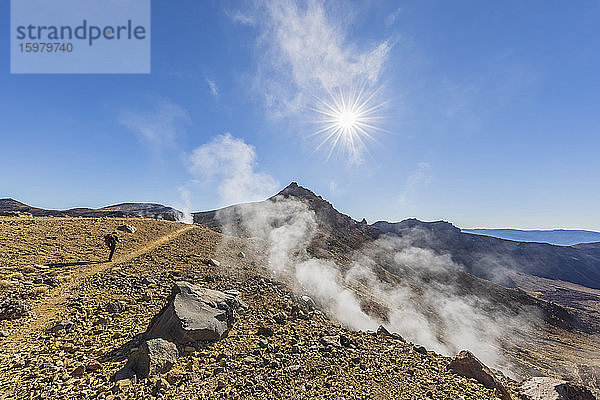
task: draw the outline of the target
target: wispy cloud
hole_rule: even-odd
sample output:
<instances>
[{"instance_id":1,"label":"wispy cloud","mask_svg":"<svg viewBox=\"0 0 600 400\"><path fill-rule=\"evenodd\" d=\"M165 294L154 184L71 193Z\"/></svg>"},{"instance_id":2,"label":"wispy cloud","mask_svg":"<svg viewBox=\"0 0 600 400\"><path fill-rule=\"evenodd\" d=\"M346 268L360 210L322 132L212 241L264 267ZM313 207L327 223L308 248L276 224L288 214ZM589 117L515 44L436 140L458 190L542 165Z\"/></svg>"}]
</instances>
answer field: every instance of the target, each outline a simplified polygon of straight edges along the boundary
<instances>
[{"instance_id":1,"label":"wispy cloud","mask_svg":"<svg viewBox=\"0 0 600 400\"><path fill-rule=\"evenodd\" d=\"M153 106L151 110L143 111L131 111L123 112L119 117L119 121L136 135L139 141L157 152L166 147L173 147L176 137L185 130L185 126L189 124L191 120L187 111L180 106L166 99L161 99Z\"/></svg>"},{"instance_id":2,"label":"wispy cloud","mask_svg":"<svg viewBox=\"0 0 600 400\"><path fill-rule=\"evenodd\" d=\"M327 92L337 88L346 89L362 85L376 86L379 82L384 64L391 48L391 44L389 40L361 47L350 42L348 38L348 25L342 23L346 17L327 10L321 2L311 0L304 4L294 1L268 1L261 4L256 12L261 18L254 17L261 32L259 46L263 53L259 60L256 86L264 96L269 116L287 116L302 110L313 103L315 97L325 97Z\"/></svg>"},{"instance_id":3,"label":"wispy cloud","mask_svg":"<svg viewBox=\"0 0 600 400\"><path fill-rule=\"evenodd\" d=\"M262 200L272 194L279 186L276 180L268 174L257 170L256 152L254 147L248 144L242 139L233 137L230 133L218 136L209 142L196 148L187 158L189 172L199 180L206 182L218 182L217 187L218 192L224 204L230 204L253 201Z\"/></svg>"},{"instance_id":4,"label":"wispy cloud","mask_svg":"<svg viewBox=\"0 0 600 400\"><path fill-rule=\"evenodd\" d=\"M431 164L426 162L420 162L412 173L408 177L398 198L400 206L404 207L408 207L412 206L416 198L421 190L431 182Z\"/></svg>"},{"instance_id":5,"label":"wispy cloud","mask_svg":"<svg viewBox=\"0 0 600 400\"><path fill-rule=\"evenodd\" d=\"M385 18L385 26L390 27L394 25L402 12L402 8L400 7L399 7L391 13Z\"/></svg>"},{"instance_id":6,"label":"wispy cloud","mask_svg":"<svg viewBox=\"0 0 600 400\"><path fill-rule=\"evenodd\" d=\"M209 88L210 93L216 98L220 97L219 96L219 90L214 80L212 80L208 78L206 78L206 81Z\"/></svg>"}]
</instances>

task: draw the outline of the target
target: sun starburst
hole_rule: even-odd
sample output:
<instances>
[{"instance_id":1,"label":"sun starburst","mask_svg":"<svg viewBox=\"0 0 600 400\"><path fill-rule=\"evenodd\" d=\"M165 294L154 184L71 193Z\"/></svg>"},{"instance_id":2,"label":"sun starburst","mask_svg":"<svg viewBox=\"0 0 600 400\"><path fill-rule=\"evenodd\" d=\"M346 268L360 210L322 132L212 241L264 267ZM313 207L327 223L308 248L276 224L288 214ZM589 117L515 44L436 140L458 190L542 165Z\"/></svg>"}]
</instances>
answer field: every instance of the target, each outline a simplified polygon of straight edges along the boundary
<instances>
[{"instance_id":1,"label":"sun starburst","mask_svg":"<svg viewBox=\"0 0 600 400\"><path fill-rule=\"evenodd\" d=\"M328 159L338 150L348 156L350 161L354 162L362 160L362 155L367 149L366 141L375 141L374 132L383 130L376 123L381 120L380 112L384 104L374 101L378 91L367 92L363 86L359 89L328 91L328 99L316 98L317 106L311 109L320 115L316 122L319 128L310 136L319 136L323 138L316 147L315 152L327 145L329 146Z\"/></svg>"}]
</instances>

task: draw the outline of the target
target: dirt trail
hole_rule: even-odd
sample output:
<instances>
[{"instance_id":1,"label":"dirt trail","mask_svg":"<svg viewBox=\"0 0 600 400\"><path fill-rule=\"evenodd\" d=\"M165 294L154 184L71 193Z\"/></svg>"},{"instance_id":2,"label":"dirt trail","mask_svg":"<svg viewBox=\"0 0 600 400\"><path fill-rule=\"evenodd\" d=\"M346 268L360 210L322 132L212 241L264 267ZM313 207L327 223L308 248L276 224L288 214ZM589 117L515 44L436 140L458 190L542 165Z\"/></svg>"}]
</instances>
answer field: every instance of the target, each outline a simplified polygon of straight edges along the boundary
<instances>
[{"instance_id":1,"label":"dirt trail","mask_svg":"<svg viewBox=\"0 0 600 400\"><path fill-rule=\"evenodd\" d=\"M45 328L49 321L58 317L62 311L66 309L64 301L74 288L85 278L95 274L100 273L118 264L125 263L162 245L173 240L196 227L193 225L189 225L170 233L134 251L120 257L116 258L111 262L90 265L77 269L69 281L54 289L46 299L40 304L33 308L34 319L27 321L12 335L4 343L6 347L17 344L22 345L21 341L29 334Z\"/></svg>"}]
</instances>

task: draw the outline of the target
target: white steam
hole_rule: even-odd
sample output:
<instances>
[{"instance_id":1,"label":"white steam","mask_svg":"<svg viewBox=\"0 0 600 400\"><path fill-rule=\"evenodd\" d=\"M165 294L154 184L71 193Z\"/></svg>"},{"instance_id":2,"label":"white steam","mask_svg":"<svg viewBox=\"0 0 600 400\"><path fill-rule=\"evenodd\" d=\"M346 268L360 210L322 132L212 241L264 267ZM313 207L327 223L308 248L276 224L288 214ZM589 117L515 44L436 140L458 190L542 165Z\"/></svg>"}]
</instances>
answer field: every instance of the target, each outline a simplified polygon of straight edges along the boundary
<instances>
[{"instance_id":1,"label":"white steam","mask_svg":"<svg viewBox=\"0 0 600 400\"><path fill-rule=\"evenodd\" d=\"M191 213L191 193L189 189L184 186L179 186L178 190L183 203L182 205L176 205L182 212L182 216L178 220L178 222L182 222L188 224L193 224L193 216Z\"/></svg>"},{"instance_id":2,"label":"white steam","mask_svg":"<svg viewBox=\"0 0 600 400\"><path fill-rule=\"evenodd\" d=\"M453 355L463 349L470 349L486 364L499 368L506 368L498 350L498 340L508 320L496 312L489 311L494 308L482 298L459 293L453 277L459 269L447 255L438 255L429 250L411 247L408 240L393 236L385 236L348 255L351 261L349 265L337 265L334 261L315 258L307 250L318 234L317 220L314 212L303 201L279 196L269 201L220 210L217 215L226 234L258 237L267 241L270 247L268 268L283 280L291 281L299 292L310 295L327 313L350 328L360 330L374 330L381 324L411 340L439 353ZM366 312L365 301L382 306L388 317L379 317ZM394 274L394 280L380 278L390 272Z\"/></svg>"}]
</instances>

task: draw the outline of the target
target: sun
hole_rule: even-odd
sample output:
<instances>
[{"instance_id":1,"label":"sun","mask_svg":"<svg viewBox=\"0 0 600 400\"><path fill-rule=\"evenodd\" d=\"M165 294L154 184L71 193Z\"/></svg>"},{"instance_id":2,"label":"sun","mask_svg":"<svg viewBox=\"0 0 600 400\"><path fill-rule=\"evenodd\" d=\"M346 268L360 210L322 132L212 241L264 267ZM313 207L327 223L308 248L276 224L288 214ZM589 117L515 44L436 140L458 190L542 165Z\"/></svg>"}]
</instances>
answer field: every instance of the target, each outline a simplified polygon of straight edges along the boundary
<instances>
[{"instance_id":1,"label":"sun","mask_svg":"<svg viewBox=\"0 0 600 400\"><path fill-rule=\"evenodd\" d=\"M328 159L338 150L348 157L350 162L358 162L362 160L363 153L367 151L366 141L375 141L374 132L383 130L376 125L381 118L380 111L384 104L373 101L378 91L373 91L368 94L363 87L357 90L348 90L344 91L340 89L334 92L330 91L326 99L316 98L317 106L311 109L319 115L316 121L318 128L311 136L319 136L323 138L316 147L316 152L325 146L329 146Z\"/></svg>"}]
</instances>

